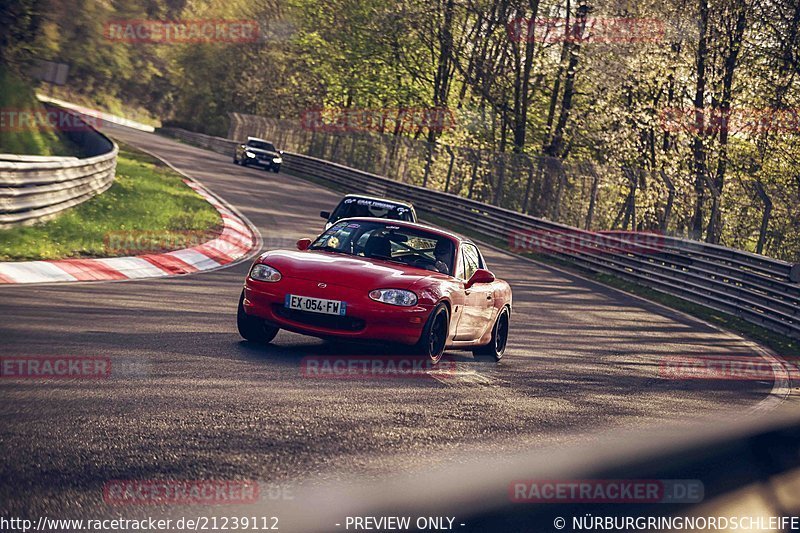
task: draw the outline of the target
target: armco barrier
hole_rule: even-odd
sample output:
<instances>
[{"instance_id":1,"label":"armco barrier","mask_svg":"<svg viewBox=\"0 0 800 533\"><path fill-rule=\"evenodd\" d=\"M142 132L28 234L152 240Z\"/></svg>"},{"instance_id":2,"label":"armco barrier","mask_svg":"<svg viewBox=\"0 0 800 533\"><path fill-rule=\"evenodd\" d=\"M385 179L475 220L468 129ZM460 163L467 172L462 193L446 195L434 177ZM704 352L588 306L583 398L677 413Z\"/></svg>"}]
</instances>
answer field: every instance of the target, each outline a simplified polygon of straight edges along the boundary
<instances>
[{"instance_id":1,"label":"armco barrier","mask_svg":"<svg viewBox=\"0 0 800 533\"><path fill-rule=\"evenodd\" d=\"M50 218L63 210L77 205L106 190L112 185L115 175L118 147L108 138L88 126L64 133L79 146L87 157L83 158L40 158L9 155L0 156L0 228L31 224ZM70 113L57 108L49 108L58 113ZM69 121L75 123L80 119L74 118Z\"/></svg>"},{"instance_id":2,"label":"armco barrier","mask_svg":"<svg viewBox=\"0 0 800 533\"><path fill-rule=\"evenodd\" d=\"M791 264L751 253L663 235L641 242L612 234L602 235L602 244L598 244L598 233L582 230L449 194L399 182L345 166L306 156L285 152L282 169L289 173L325 181L352 192L360 192L410 201L423 216L430 216L489 238L506 242L520 241L524 252L526 235L553 236L539 240L535 250L566 260L592 272L611 275L732 315L770 330L800 340L800 284L793 280ZM179 130L164 132L186 141L232 156L237 142Z\"/></svg>"},{"instance_id":3,"label":"armco barrier","mask_svg":"<svg viewBox=\"0 0 800 533\"><path fill-rule=\"evenodd\" d=\"M221 154L228 155L233 158L236 146L241 143L227 139L205 135L176 128L159 128L157 132L177 139L192 145L199 146Z\"/></svg>"}]
</instances>

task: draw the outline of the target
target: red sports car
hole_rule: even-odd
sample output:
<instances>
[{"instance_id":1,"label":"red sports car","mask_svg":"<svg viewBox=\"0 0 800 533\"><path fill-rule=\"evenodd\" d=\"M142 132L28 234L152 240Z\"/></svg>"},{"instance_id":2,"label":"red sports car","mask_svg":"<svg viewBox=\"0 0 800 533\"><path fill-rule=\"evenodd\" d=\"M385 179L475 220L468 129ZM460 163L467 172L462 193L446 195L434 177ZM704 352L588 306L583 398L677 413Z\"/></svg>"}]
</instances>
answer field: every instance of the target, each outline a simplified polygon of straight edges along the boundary
<instances>
[{"instance_id":1,"label":"red sports car","mask_svg":"<svg viewBox=\"0 0 800 533\"><path fill-rule=\"evenodd\" d=\"M351 218L338 221L315 240L301 239L297 244L298 251L277 250L264 253L254 263L245 281L238 308L238 330L246 340L267 343L273 339L280 328L317 337L389 342L415 346L418 352L438 363L446 348L471 349L476 357L497 361L502 357L507 343L512 297L509 285L491 274L475 244L454 234L415 223L373 218Z\"/></svg>"}]
</instances>

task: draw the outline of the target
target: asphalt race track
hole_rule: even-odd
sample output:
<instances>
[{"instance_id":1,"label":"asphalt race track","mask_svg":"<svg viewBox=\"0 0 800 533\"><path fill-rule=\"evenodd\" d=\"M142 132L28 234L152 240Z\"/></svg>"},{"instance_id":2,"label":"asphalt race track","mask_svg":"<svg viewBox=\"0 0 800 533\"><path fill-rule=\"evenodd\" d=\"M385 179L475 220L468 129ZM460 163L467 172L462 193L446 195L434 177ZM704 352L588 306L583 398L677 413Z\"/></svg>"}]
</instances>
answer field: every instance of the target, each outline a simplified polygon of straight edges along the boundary
<instances>
[{"instance_id":1,"label":"asphalt race track","mask_svg":"<svg viewBox=\"0 0 800 533\"><path fill-rule=\"evenodd\" d=\"M590 435L620 429L659 427L704 419L719 421L748 416L781 403L771 381L717 381L661 379L658 370L663 357L709 355L759 357L758 347L736 335L560 271L483 247L490 269L513 286L515 304L508 350L501 364L476 363L468 352L449 352L457 371L445 379L434 376L411 379L324 379L304 377L299 368L302 357L312 355L384 355L385 348L327 342L282 331L269 347L252 345L240 339L235 326L236 304L249 261L222 270L176 278L126 282L0 287L0 353L7 355L101 356L111 358L114 371L106 380L0 380L0 515L82 517L120 513L103 501L103 486L110 480L167 478L190 479L246 479L279 484L336 482L419 472L448 461L463 461L588 440ZM146 133L114 127L108 134L161 156L235 206L260 229L266 249L318 234L324 224L318 213L333 207L341 195L288 175L238 167L227 157Z\"/></svg>"}]
</instances>

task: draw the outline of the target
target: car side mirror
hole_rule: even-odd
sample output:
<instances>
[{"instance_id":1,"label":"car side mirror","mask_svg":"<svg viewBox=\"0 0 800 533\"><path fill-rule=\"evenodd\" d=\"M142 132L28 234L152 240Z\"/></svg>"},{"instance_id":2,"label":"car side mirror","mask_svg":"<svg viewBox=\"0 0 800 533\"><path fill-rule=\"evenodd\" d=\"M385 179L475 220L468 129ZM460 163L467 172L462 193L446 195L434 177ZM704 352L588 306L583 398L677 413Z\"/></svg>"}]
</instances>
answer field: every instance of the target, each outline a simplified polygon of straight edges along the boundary
<instances>
[{"instance_id":1,"label":"car side mirror","mask_svg":"<svg viewBox=\"0 0 800 533\"><path fill-rule=\"evenodd\" d=\"M312 240L308 238L302 238L296 242L296 246L298 250L302 251L307 250L310 246L312 242Z\"/></svg>"},{"instance_id":2,"label":"car side mirror","mask_svg":"<svg viewBox=\"0 0 800 533\"><path fill-rule=\"evenodd\" d=\"M495 275L491 272L485 269L477 269L466 283L466 287L467 289L471 287L476 284L483 283L490 283L496 280Z\"/></svg>"},{"instance_id":3,"label":"car side mirror","mask_svg":"<svg viewBox=\"0 0 800 533\"><path fill-rule=\"evenodd\" d=\"M327 220L328 219L330 218L330 212L326 211L321 211L320 213L320 217Z\"/></svg>"}]
</instances>

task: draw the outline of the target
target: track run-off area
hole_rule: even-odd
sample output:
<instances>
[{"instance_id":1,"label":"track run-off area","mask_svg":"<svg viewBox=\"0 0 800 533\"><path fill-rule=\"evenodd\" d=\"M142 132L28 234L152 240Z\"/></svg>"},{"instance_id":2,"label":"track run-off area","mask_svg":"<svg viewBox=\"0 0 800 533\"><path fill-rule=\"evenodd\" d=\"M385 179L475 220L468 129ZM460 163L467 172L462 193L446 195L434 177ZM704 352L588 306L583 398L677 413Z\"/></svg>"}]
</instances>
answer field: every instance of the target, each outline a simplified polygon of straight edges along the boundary
<instances>
[{"instance_id":1,"label":"track run-off area","mask_svg":"<svg viewBox=\"0 0 800 533\"><path fill-rule=\"evenodd\" d=\"M597 433L710 423L755 416L781 405L789 388L783 379L745 380L669 379L658 372L666 358L710 356L747 357L774 362L774 356L751 341L698 320L563 271L482 246L490 270L511 284L515 300L506 357L497 365L475 361L469 352L448 352L450 374L397 378L325 379L301 371L305 356L384 356L386 347L324 341L283 331L267 347L244 342L236 331L236 306L250 260L209 272L165 279L0 287L0 352L6 356L108 357L114 370L104 379L0 379L0 443L0 516L112 517L129 511L110 505L103 491L112 480L250 480L270 486L291 487L302 484L356 483L423 472L448 464L591 441ZM114 138L150 152L196 180L237 209L259 229L265 250L285 246L300 238L316 236L324 227L318 212L333 208L342 195L291 175L235 166L230 158L152 134L114 126L104 131Z\"/></svg>"}]
</instances>

